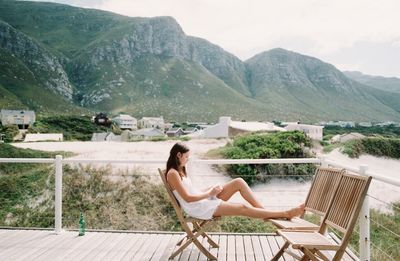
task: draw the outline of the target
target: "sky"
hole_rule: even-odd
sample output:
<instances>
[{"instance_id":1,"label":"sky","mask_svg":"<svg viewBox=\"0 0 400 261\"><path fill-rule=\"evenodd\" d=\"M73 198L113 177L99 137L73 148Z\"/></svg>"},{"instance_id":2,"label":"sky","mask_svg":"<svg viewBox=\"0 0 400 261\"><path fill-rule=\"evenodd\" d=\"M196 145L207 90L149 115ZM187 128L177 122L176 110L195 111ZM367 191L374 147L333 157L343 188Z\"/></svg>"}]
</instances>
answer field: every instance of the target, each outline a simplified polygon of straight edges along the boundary
<instances>
[{"instance_id":1,"label":"sky","mask_svg":"<svg viewBox=\"0 0 400 261\"><path fill-rule=\"evenodd\" d=\"M282 48L306 55L312 56L332 64L340 70L360 71L366 74L400 78L400 1L395 0L256 0L46 0L50 2L57 2L81 7L105 10L124 15L137 17L173 16L186 34L206 39L238 57L244 61L259 53L275 48Z\"/></svg>"}]
</instances>

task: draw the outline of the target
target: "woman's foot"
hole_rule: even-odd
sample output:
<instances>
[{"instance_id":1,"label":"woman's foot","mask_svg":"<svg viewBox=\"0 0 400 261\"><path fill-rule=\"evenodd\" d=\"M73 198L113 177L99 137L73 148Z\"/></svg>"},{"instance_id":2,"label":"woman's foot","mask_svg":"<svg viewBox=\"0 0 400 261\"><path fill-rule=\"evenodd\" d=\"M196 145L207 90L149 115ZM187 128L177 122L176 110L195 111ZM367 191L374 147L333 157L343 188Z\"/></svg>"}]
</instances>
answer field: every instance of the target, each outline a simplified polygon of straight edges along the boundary
<instances>
[{"instance_id":1,"label":"woman's foot","mask_svg":"<svg viewBox=\"0 0 400 261\"><path fill-rule=\"evenodd\" d=\"M302 204L297 207L291 209L287 211L286 210L287 216L287 217L289 220L297 216L301 216L304 213L305 209L305 204Z\"/></svg>"}]
</instances>

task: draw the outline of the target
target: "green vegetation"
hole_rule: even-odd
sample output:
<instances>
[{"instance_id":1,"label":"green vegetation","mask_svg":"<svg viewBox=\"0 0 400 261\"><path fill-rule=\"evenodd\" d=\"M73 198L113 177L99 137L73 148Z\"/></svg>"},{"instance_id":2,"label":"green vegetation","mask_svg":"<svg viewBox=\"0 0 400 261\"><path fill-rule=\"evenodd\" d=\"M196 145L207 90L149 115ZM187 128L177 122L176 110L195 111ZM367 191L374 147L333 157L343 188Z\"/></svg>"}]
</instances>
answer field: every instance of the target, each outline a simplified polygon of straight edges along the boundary
<instances>
[{"instance_id":1,"label":"green vegetation","mask_svg":"<svg viewBox=\"0 0 400 261\"><path fill-rule=\"evenodd\" d=\"M324 135L324 140L328 139L328 137L332 137L337 134L343 134L347 133L356 132L360 133L366 136L369 136L378 135L383 137L392 138L400 137L400 127L396 127L392 125L388 125L390 126L385 126L381 127L377 126L369 127L365 127L357 126L353 128L348 127L330 126L325 126L323 131Z\"/></svg>"},{"instance_id":2,"label":"green vegetation","mask_svg":"<svg viewBox=\"0 0 400 261\"><path fill-rule=\"evenodd\" d=\"M2 139L5 142L12 142L14 137L18 134L19 131L17 126L15 125L10 125L2 126L0 123L0 134L3 134Z\"/></svg>"},{"instance_id":3,"label":"green vegetation","mask_svg":"<svg viewBox=\"0 0 400 261\"><path fill-rule=\"evenodd\" d=\"M232 144L229 144L221 149L220 153L223 157L231 159L256 159L279 158L299 158L310 157L304 151L304 146L311 146L311 141L304 133L296 131L290 132L282 132L270 134L254 134L242 136L235 138ZM257 182L264 182L268 180L268 176L275 175L289 176L300 180L308 178L304 177L314 173L315 168L313 164L263 164L259 165L255 164L244 164L240 165L232 165L228 167L228 172L233 177L240 177L250 184Z\"/></svg>"},{"instance_id":4,"label":"green vegetation","mask_svg":"<svg viewBox=\"0 0 400 261\"><path fill-rule=\"evenodd\" d=\"M64 140L76 140L87 141L91 139L93 133L98 132L104 132L111 131L112 129L97 125L91 121L90 116L49 116L42 118L38 118L32 127L29 128L29 133L63 133L64 137Z\"/></svg>"},{"instance_id":5,"label":"green vegetation","mask_svg":"<svg viewBox=\"0 0 400 261\"><path fill-rule=\"evenodd\" d=\"M353 158L358 158L361 154L365 153L370 154L376 156L383 156L398 159L400 159L400 138L366 138L359 140L354 140L346 142L342 148L342 152L348 155Z\"/></svg>"}]
</instances>

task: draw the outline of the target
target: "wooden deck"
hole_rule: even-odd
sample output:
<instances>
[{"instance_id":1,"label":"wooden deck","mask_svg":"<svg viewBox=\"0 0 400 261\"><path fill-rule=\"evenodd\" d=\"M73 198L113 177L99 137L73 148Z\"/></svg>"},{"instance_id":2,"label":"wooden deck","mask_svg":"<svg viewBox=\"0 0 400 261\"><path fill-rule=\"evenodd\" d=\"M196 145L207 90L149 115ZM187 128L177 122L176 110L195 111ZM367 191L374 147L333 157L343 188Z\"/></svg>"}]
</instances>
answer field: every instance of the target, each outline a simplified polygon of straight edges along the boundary
<instances>
[{"instance_id":1,"label":"wooden deck","mask_svg":"<svg viewBox=\"0 0 400 261\"><path fill-rule=\"evenodd\" d=\"M182 237L182 233L160 232L125 232L121 231L105 232L87 232L85 236L79 237L77 231L66 231L59 235L55 235L53 231L45 230L22 230L0 229L0 260L116 260L167 260L174 248L177 241ZM222 261L229 261L270 260L284 242L282 238L273 234L211 234L212 238L221 246L210 251ZM200 254L196 247L189 246L182 254L173 260L193 261L207 260L204 255ZM346 254L343 260L355 260ZM280 260L294 260L290 257L285 256Z\"/></svg>"}]
</instances>

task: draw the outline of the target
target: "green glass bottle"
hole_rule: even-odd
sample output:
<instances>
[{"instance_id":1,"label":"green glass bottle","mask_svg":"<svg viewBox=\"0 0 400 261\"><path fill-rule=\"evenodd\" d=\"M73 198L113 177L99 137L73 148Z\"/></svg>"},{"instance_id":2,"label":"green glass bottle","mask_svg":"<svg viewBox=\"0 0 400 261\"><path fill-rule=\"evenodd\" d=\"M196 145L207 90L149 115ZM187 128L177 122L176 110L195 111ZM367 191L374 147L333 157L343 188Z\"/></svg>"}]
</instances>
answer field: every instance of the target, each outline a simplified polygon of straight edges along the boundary
<instances>
[{"instance_id":1,"label":"green glass bottle","mask_svg":"<svg viewBox=\"0 0 400 261\"><path fill-rule=\"evenodd\" d=\"M83 215L83 213L80 214L79 225L79 236L81 236L85 235L85 221Z\"/></svg>"}]
</instances>

